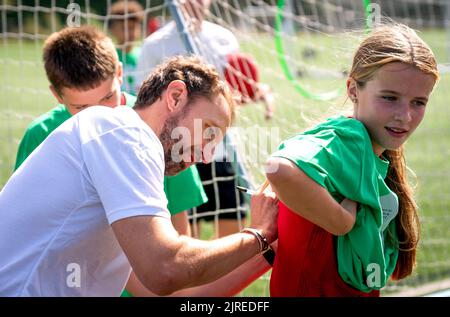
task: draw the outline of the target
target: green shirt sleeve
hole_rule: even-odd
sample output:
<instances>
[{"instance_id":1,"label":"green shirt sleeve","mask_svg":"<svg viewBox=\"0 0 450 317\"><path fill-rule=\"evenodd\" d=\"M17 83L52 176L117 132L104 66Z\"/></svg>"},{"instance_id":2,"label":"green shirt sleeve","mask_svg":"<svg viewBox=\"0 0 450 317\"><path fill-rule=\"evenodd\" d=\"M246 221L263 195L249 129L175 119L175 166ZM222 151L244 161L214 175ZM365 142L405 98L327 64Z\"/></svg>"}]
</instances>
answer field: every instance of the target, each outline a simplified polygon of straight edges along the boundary
<instances>
[{"instance_id":1,"label":"green shirt sleeve","mask_svg":"<svg viewBox=\"0 0 450 317\"><path fill-rule=\"evenodd\" d=\"M42 142L46 138L39 133L36 133L34 129L27 129L24 136L21 141L18 149L14 171L18 169L20 166L26 159Z\"/></svg>"},{"instance_id":2,"label":"green shirt sleeve","mask_svg":"<svg viewBox=\"0 0 450 317\"><path fill-rule=\"evenodd\" d=\"M322 125L289 139L281 144L278 151L271 156L286 158L293 162L312 179L320 185L326 188L332 195L337 193L351 199L358 200L365 195L364 190L365 184L362 183L366 169L372 163L364 161L364 136L361 132L359 127L347 119L347 123L343 124L327 121L327 124Z\"/></svg>"},{"instance_id":3,"label":"green shirt sleeve","mask_svg":"<svg viewBox=\"0 0 450 317\"><path fill-rule=\"evenodd\" d=\"M168 208L171 214L174 215L178 213L198 206L208 201L208 199L204 191L198 171L195 165L174 176L166 176L164 180L164 188L168 201Z\"/></svg>"},{"instance_id":4,"label":"green shirt sleeve","mask_svg":"<svg viewBox=\"0 0 450 317\"><path fill-rule=\"evenodd\" d=\"M18 152L16 158L16 162L14 170L17 170L19 167L34 150L46 139L49 134L65 121L71 117L71 115L64 106L60 104L46 113L34 120L28 127L19 145Z\"/></svg>"}]
</instances>

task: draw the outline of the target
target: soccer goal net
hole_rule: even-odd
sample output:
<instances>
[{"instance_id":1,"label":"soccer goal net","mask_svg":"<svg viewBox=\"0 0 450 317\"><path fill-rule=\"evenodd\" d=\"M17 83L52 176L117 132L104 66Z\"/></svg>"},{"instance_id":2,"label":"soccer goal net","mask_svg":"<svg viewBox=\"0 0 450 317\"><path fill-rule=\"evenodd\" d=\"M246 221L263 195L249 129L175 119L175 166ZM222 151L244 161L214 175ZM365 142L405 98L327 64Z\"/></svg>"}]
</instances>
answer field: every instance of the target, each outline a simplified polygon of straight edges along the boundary
<instances>
[{"instance_id":1,"label":"soccer goal net","mask_svg":"<svg viewBox=\"0 0 450 317\"><path fill-rule=\"evenodd\" d=\"M213 0L205 16L206 20L231 31L238 40L239 51L250 56L257 68L259 82L269 101L273 103L273 116L267 115L267 105L261 101L250 101L239 109L235 123L229 135L244 166L250 183L257 186L264 181L263 165L269 154L275 151L280 141L306 128L316 121L351 106L345 97L345 82L351 63L352 53L361 39L374 25L387 19L406 24L415 29L434 51L439 63L441 79L433 94L423 123L406 146L407 163L417 176L411 175L411 181L417 184L416 189L420 211L422 234L416 269L414 275L399 283L390 283L384 293L416 291L408 294L415 295L431 291L430 285L442 287L450 280L450 186L450 153L448 149L450 142L450 114L447 103L450 98L450 0L376 0ZM117 1L3 0L0 5L0 97L0 188L5 184L13 170L18 144L28 124L36 117L52 108L56 103L49 90L42 62L42 42L52 33L70 25L92 24L109 33L109 23L117 17L110 14L111 6ZM135 44L139 47L146 36L168 23L176 23L187 51L194 52L210 60L211 52L192 30L191 20L178 16L181 1L140 0L143 9L142 34ZM242 296L268 296L268 274L243 292ZM216 224L210 227L208 237L214 236L218 217L214 217ZM217 207L204 215L214 215L224 211ZM242 66L247 74L253 69L246 65ZM194 212L191 218L202 219Z\"/></svg>"}]
</instances>

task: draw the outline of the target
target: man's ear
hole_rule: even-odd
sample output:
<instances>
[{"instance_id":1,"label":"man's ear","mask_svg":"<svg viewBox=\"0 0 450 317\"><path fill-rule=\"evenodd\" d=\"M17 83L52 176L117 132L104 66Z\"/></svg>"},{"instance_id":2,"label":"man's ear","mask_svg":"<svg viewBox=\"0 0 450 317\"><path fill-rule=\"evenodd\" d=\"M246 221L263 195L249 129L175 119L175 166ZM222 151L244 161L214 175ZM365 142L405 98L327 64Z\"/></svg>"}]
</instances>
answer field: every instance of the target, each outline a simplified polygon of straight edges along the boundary
<instances>
[{"instance_id":1,"label":"man's ear","mask_svg":"<svg viewBox=\"0 0 450 317\"><path fill-rule=\"evenodd\" d=\"M348 78L346 83L347 89L347 95L350 100L354 103L358 102L357 101L358 95L357 96L358 90L358 89L356 81L352 78L350 78L352 77Z\"/></svg>"},{"instance_id":2,"label":"man's ear","mask_svg":"<svg viewBox=\"0 0 450 317\"><path fill-rule=\"evenodd\" d=\"M64 104L64 103L61 96L60 95L56 90L54 86L53 85L49 85L49 88L56 99L57 99L58 103L63 104Z\"/></svg>"},{"instance_id":3,"label":"man's ear","mask_svg":"<svg viewBox=\"0 0 450 317\"><path fill-rule=\"evenodd\" d=\"M186 85L183 81L179 80L174 80L168 85L166 90L165 97L167 107L170 112L177 111L186 104L187 98L187 89Z\"/></svg>"},{"instance_id":4,"label":"man's ear","mask_svg":"<svg viewBox=\"0 0 450 317\"><path fill-rule=\"evenodd\" d=\"M120 86L122 86L123 80L123 66L122 62L119 62L118 65L116 73L116 76L118 79Z\"/></svg>"}]
</instances>

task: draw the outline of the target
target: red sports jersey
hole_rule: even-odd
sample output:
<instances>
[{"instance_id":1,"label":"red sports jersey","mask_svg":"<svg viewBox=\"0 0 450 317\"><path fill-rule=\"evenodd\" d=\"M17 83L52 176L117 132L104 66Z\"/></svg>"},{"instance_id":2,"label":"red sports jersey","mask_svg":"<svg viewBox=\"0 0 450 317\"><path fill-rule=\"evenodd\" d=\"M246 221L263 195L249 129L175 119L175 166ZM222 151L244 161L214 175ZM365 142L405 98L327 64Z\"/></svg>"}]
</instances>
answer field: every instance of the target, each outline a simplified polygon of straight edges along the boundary
<instances>
[{"instance_id":1,"label":"red sports jersey","mask_svg":"<svg viewBox=\"0 0 450 317\"><path fill-rule=\"evenodd\" d=\"M338 274L335 246L335 236L290 210L287 206L280 201L279 205L278 228L278 248L272 272L270 284L270 296L276 297L379 297L379 290L366 293L353 288L345 283Z\"/></svg>"}]
</instances>

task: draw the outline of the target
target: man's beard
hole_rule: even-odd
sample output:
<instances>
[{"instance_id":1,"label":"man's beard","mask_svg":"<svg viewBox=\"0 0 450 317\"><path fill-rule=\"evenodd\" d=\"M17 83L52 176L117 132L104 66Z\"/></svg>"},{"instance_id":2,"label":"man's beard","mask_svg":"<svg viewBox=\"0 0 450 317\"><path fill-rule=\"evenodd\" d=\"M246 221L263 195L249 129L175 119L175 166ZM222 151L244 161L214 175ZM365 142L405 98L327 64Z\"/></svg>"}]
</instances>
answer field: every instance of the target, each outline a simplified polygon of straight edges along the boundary
<instances>
[{"instance_id":1,"label":"man's beard","mask_svg":"<svg viewBox=\"0 0 450 317\"><path fill-rule=\"evenodd\" d=\"M179 126L179 123L186 114L181 113L168 118L165 122L161 132L159 136L160 141L162 144L164 152L165 168L165 175L172 176L177 174L188 167L185 162L181 159L176 162L172 158L172 147L180 140L173 139L171 136L173 129Z\"/></svg>"}]
</instances>

